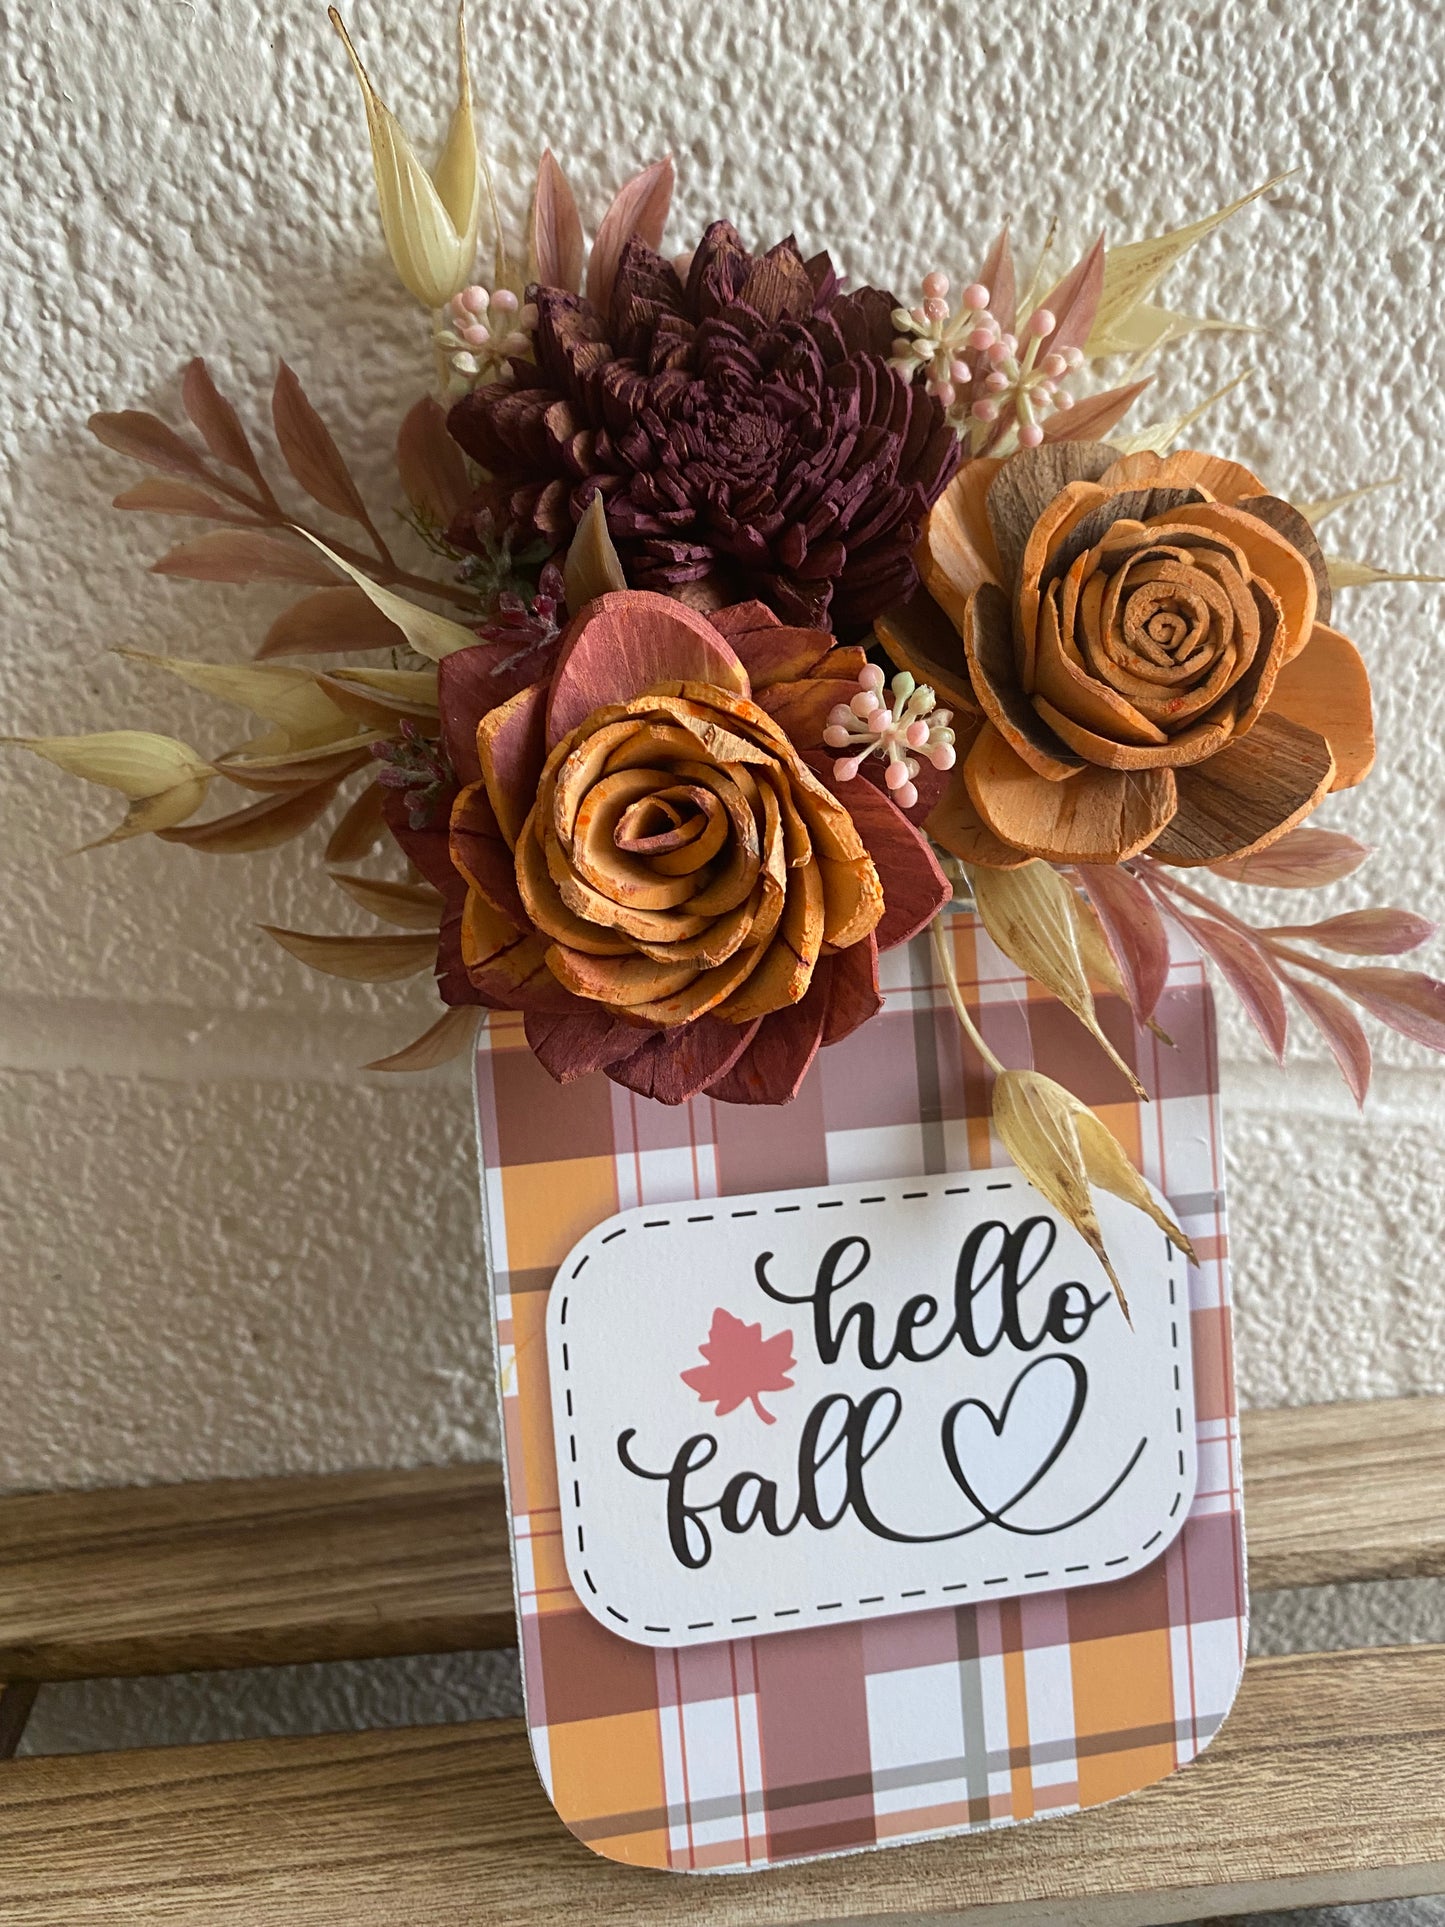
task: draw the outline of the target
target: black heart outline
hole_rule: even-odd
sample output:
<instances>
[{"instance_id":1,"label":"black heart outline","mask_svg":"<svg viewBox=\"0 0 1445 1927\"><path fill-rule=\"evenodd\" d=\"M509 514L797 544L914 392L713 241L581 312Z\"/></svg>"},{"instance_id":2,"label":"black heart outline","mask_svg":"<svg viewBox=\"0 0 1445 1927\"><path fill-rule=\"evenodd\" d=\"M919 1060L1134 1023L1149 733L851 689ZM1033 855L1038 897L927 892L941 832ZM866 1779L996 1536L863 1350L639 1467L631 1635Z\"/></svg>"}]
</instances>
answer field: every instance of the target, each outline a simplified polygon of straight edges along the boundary
<instances>
[{"instance_id":1,"label":"black heart outline","mask_svg":"<svg viewBox=\"0 0 1445 1927\"><path fill-rule=\"evenodd\" d=\"M1087 1398L1088 1372L1081 1361L1065 1353L1051 1353L1032 1361L1015 1380L997 1414L983 1399L971 1397L960 1400L945 1413L942 1425L942 1445L948 1470L957 1487L988 1523L1005 1525L1004 1515L1032 1492L1056 1463L1074 1435ZM974 1408L984 1416L997 1439L1002 1437L1013 1401L1030 1375L1042 1367L1062 1364L1070 1373L1074 1382L1074 1395L1070 1408L1051 1450L1024 1485L996 1508L988 1507L977 1494L960 1464L955 1436L957 1419L965 1409Z\"/></svg>"},{"instance_id":2,"label":"black heart outline","mask_svg":"<svg viewBox=\"0 0 1445 1927\"><path fill-rule=\"evenodd\" d=\"M1044 1538L1078 1524L1103 1508L1123 1485L1148 1448L1148 1434L1141 1438L1121 1471L1099 1498L1070 1518L1045 1527L1027 1527L1009 1523L1004 1514L1030 1493L1048 1472L1072 1437L1087 1391L1087 1373L1081 1362L1065 1354L1051 1354L1033 1361L1016 1379L997 1417L986 1402L973 1398L960 1401L945 1414L942 1427L942 1444L950 1475L981 1515L979 1527L992 1523L1017 1536ZM971 1404L981 1410L997 1436L1001 1436L1013 1397L1026 1377L1038 1367L1056 1360L1069 1366L1075 1378L1075 1402L1056 1445L1031 1479L996 1511L986 1508L970 1485L959 1464L953 1436L958 1414Z\"/></svg>"}]
</instances>

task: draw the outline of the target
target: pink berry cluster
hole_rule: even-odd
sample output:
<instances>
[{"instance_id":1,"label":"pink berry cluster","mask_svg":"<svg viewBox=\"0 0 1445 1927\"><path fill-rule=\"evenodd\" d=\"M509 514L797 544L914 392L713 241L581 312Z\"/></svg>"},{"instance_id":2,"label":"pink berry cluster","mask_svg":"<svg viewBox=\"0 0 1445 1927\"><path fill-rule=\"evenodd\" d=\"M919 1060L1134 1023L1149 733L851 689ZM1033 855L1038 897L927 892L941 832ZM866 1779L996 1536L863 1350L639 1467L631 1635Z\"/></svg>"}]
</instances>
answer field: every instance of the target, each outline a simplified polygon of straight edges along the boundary
<instances>
[{"instance_id":1,"label":"pink berry cluster","mask_svg":"<svg viewBox=\"0 0 1445 1927\"><path fill-rule=\"evenodd\" d=\"M941 772L952 768L956 760L950 710L938 708L934 690L903 670L893 676L889 701L883 695L885 679L882 669L868 663L859 674L859 690L847 704L840 703L830 711L823 742L833 750L852 749L854 753L836 758L833 771L839 783L854 780L863 761L876 750L885 757L885 783L899 807L909 810L919 799L913 779L919 772L921 757Z\"/></svg>"},{"instance_id":2,"label":"pink berry cluster","mask_svg":"<svg viewBox=\"0 0 1445 1927\"><path fill-rule=\"evenodd\" d=\"M531 354L531 333L537 323L537 310L533 304L522 305L514 291L503 287L493 292L475 284L458 293L443 312L446 324L438 328L434 338L438 349L445 354L450 371L469 385L509 376L513 359Z\"/></svg>"},{"instance_id":3,"label":"pink berry cluster","mask_svg":"<svg viewBox=\"0 0 1445 1927\"><path fill-rule=\"evenodd\" d=\"M1006 330L990 311L990 289L978 282L966 288L956 311L949 306L949 277L936 269L923 278L921 306L893 311L892 365L910 375L926 370L928 391L939 400L959 437L967 437L975 454L990 446L1003 453L1008 429L1015 431L1019 447L1035 447L1044 439L1042 416L1074 407L1074 397L1061 383L1082 365L1085 356L1077 346L1040 352L1057 327L1057 317L1047 308L1037 307L1024 323L1021 336Z\"/></svg>"}]
</instances>

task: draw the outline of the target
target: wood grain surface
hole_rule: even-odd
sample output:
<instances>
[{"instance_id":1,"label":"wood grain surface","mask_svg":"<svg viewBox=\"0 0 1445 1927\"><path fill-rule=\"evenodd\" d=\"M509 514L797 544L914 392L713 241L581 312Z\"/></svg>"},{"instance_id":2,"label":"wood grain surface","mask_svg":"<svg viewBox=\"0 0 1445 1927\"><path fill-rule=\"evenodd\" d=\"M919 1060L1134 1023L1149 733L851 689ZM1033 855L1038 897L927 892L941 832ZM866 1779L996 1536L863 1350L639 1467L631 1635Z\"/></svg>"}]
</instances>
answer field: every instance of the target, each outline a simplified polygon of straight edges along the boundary
<instances>
[{"instance_id":1,"label":"wood grain surface","mask_svg":"<svg viewBox=\"0 0 1445 1927\"><path fill-rule=\"evenodd\" d=\"M1445 1398L1423 1397L1246 1412L1242 1427L1251 1590L1445 1574Z\"/></svg>"},{"instance_id":2,"label":"wood grain surface","mask_svg":"<svg viewBox=\"0 0 1445 1927\"><path fill-rule=\"evenodd\" d=\"M0 1498L0 1679L59 1679L486 1648L515 1642L510 1567L499 1468L477 1465ZM1423 1398L1251 1413L1243 1421L1250 1578L1255 1591L1335 1581L1445 1573L1445 1398Z\"/></svg>"},{"instance_id":3,"label":"wood grain surface","mask_svg":"<svg viewBox=\"0 0 1445 1927\"><path fill-rule=\"evenodd\" d=\"M1234 1715L1196 1764L1124 1801L1067 1819L742 1877L660 1875L597 1859L565 1833L544 1799L518 1722L16 1761L0 1774L0 1914L7 1927L403 1927L554 1927L584 1909L590 1927L781 1927L803 1923L1068 1923L1073 1927L1182 1920L1249 1910L1445 1890L1445 1647L1260 1660L1249 1667Z\"/></svg>"},{"instance_id":4,"label":"wood grain surface","mask_svg":"<svg viewBox=\"0 0 1445 1927\"><path fill-rule=\"evenodd\" d=\"M18 1496L0 1499L0 1679L65 1679L436 1652L509 1645L516 1637L500 1467L482 1465Z\"/></svg>"}]
</instances>

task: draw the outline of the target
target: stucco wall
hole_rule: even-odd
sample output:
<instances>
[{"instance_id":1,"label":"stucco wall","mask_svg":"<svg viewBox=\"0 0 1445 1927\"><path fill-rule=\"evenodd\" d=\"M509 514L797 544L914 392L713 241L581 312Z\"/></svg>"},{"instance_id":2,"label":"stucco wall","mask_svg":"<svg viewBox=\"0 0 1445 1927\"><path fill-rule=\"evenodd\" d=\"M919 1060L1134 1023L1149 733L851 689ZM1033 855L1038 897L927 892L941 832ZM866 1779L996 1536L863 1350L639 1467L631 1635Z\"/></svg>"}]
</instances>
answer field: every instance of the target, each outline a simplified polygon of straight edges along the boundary
<instances>
[{"instance_id":1,"label":"stucco wall","mask_svg":"<svg viewBox=\"0 0 1445 1927\"><path fill-rule=\"evenodd\" d=\"M1203 340L1167 360L1151 417L1251 366L1254 378L1215 409L1206 434L1302 497L1398 474L1401 485L1342 514L1332 544L1394 568L1445 569L1445 401L1436 371L1445 297L1432 282L1445 211L1441 113L1431 94L1442 29L1433 0L1119 0L885 7L870 0L492 0L474 9L475 68L505 209L520 218L536 150L550 140L594 208L624 169L669 147L678 156L677 244L720 211L761 241L792 229L855 275L909 286L938 262L965 273L1003 214L1027 247L1057 212L1066 244L1140 233L1203 213L1284 167L1299 170L1177 275L1169 290L1266 331ZM307 854L212 860L151 844L66 858L105 824L106 800L17 755L0 762L0 1239L0 1483L11 1487L252 1473L486 1455L495 1448L464 1085L456 1074L389 1084L349 1068L422 1028L427 989L374 993L312 978L253 932L256 920L361 930ZM258 424L276 355L286 353L383 504L386 436L426 375L421 321L380 257L358 99L318 0L15 0L0 12L0 727L26 733L147 722L218 750L229 740L214 707L105 653L116 644L216 657L245 650L287 595L157 580L142 567L182 531L106 506L134 474L85 435L90 410L134 403L174 414L177 370L200 350ZM1233 1013L1225 1018L1242 1382L1248 1400L1267 1403L1445 1389L1441 1090L1426 1054L1390 1041L1363 1119L1302 1036L1283 1080ZM1438 592L1401 586L1354 592L1341 618L1365 647L1379 690L1381 771L1320 816L1379 845L1372 869L1329 895L1329 909L1380 897L1445 911L1445 700ZM356 2L351 23L408 123L439 130L450 85L447 18L440 4Z\"/></svg>"}]
</instances>

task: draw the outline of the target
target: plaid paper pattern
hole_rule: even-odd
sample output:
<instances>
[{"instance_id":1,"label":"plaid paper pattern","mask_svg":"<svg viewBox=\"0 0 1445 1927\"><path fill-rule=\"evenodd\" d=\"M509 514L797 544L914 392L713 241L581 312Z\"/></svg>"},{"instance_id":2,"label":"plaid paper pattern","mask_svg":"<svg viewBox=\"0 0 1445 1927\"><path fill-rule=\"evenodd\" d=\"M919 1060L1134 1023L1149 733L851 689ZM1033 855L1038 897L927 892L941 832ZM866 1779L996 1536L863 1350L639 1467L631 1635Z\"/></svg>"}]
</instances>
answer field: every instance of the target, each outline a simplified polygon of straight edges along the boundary
<instances>
[{"instance_id":1,"label":"plaid paper pattern","mask_svg":"<svg viewBox=\"0 0 1445 1927\"><path fill-rule=\"evenodd\" d=\"M959 1172L1004 1162L988 1129L988 1078L964 1043L925 938L884 958L886 1009L851 1038L823 1052L788 1107L658 1106L596 1076L559 1088L529 1056L518 1018L494 1019L475 1061L478 1122L527 1717L538 1770L561 1819L600 1855L677 1872L736 1870L1045 1817L1113 1800L1191 1761L1223 1722L1244 1666L1247 1613L1213 1006L1198 960L1177 955L1156 1020L1173 1044L1136 1027L1125 1005L1101 1000L1101 1024L1156 1099L1143 1105L1083 1028L1004 959L969 915L947 924L968 1008L1003 1060L1048 1069L1093 1106L1171 1203L1200 1256L1189 1282L1200 1478L1184 1529L1155 1564L1119 1582L685 1649L652 1649L615 1637L589 1616L567 1582L562 1550L545 1344L545 1303L556 1267L584 1232L619 1209L842 1181Z\"/></svg>"}]
</instances>

